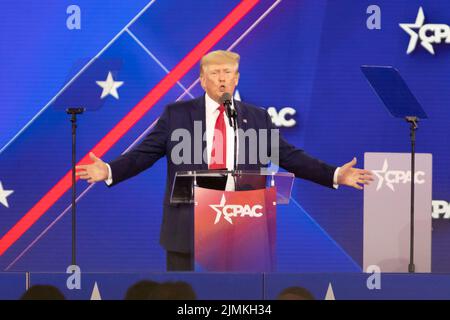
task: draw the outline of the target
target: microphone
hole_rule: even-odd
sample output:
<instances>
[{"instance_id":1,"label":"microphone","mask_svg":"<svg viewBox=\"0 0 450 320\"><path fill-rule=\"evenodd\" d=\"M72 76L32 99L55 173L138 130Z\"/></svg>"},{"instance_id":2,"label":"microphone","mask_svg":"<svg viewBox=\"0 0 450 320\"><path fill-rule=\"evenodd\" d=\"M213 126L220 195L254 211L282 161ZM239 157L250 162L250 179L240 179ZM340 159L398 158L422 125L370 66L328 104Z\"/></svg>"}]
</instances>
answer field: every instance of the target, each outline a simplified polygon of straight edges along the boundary
<instances>
[{"instance_id":1,"label":"microphone","mask_svg":"<svg viewBox=\"0 0 450 320\"><path fill-rule=\"evenodd\" d=\"M220 103L224 105L226 114L227 114L229 121L230 127L234 128L233 129L234 135L234 164L233 177L235 185L236 187L236 177L234 173L235 172L237 171L237 142L237 113L236 109L231 107L232 105L232 98L230 94L225 92L221 97L220 99Z\"/></svg>"},{"instance_id":2,"label":"microphone","mask_svg":"<svg viewBox=\"0 0 450 320\"><path fill-rule=\"evenodd\" d=\"M226 114L229 120L229 123L231 127L234 127L233 122L236 123L236 118L237 114L235 109L231 107L232 105L232 99L230 94L225 92L221 97L220 99L220 103L224 105Z\"/></svg>"}]
</instances>

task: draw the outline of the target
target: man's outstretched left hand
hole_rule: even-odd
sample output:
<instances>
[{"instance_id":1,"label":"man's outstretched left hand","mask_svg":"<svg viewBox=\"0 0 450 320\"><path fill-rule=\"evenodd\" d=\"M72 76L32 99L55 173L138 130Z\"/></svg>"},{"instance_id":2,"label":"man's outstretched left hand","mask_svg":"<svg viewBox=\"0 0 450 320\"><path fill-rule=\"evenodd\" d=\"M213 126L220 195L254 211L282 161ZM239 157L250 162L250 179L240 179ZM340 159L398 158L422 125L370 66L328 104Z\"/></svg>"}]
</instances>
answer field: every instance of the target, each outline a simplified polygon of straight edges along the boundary
<instances>
[{"instance_id":1,"label":"man's outstretched left hand","mask_svg":"<svg viewBox=\"0 0 450 320\"><path fill-rule=\"evenodd\" d=\"M371 171L357 168L354 168L357 162L356 158L354 158L349 162L340 167L338 174L337 181L339 185L344 185L353 187L360 190L364 189L362 185L366 185L370 184L370 182L374 180L373 175Z\"/></svg>"}]
</instances>

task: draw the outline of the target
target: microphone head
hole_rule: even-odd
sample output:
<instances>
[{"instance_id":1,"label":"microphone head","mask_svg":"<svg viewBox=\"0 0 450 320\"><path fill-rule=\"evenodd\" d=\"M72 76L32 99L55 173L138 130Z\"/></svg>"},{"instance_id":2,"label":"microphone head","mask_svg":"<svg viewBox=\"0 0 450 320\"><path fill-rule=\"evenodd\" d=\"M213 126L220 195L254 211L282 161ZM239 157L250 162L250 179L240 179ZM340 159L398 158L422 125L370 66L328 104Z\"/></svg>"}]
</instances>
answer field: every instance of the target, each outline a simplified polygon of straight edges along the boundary
<instances>
[{"instance_id":1,"label":"microphone head","mask_svg":"<svg viewBox=\"0 0 450 320\"><path fill-rule=\"evenodd\" d=\"M220 103L224 105L231 105L231 99L232 99L230 94L226 92L224 93L223 94L220 99Z\"/></svg>"}]
</instances>

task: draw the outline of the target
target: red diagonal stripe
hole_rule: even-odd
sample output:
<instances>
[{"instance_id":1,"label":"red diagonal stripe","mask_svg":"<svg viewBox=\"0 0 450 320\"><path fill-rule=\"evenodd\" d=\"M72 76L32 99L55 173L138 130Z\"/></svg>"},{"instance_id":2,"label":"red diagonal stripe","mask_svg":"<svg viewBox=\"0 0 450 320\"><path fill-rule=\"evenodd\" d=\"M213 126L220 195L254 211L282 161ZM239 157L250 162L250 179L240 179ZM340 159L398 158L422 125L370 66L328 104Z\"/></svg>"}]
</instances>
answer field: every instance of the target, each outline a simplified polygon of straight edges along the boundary
<instances>
[{"instance_id":1,"label":"red diagonal stripe","mask_svg":"<svg viewBox=\"0 0 450 320\"><path fill-rule=\"evenodd\" d=\"M101 157L130 129L172 88L200 59L204 55L237 23L260 1L258 0L243 0L190 52L177 65L106 135L101 140L92 150L97 156ZM71 170L35 204L0 240L0 257L11 246L66 192L71 186ZM87 153L78 164L85 164L90 163L89 153Z\"/></svg>"}]
</instances>

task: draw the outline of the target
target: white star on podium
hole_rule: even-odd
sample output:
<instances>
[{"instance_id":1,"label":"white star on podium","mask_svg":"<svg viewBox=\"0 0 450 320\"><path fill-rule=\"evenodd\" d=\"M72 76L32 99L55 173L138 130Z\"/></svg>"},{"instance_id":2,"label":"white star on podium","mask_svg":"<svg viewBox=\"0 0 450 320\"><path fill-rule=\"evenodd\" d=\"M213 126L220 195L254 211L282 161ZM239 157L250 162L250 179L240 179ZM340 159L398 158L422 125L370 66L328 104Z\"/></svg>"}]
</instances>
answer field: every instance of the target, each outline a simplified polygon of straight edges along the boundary
<instances>
[{"instance_id":1,"label":"white star on podium","mask_svg":"<svg viewBox=\"0 0 450 320\"><path fill-rule=\"evenodd\" d=\"M219 222L222 215L222 211L224 206L225 206L226 201L225 196L223 193L222 196L220 204L216 205L209 205L216 213L216 218L214 224L216 224ZM233 224L231 219L227 216L224 216L224 220L225 219L231 224ZM219 209L220 208L222 209Z\"/></svg>"},{"instance_id":2,"label":"white star on podium","mask_svg":"<svg viewBox=\"0 0 450 320\"><path fill-rule=\"evenodd\" d=\"M381 170L373 170L373 172L377 177L378 178L378 182L376 190L377 191L382 188L383 183L385 180L386 174L388 170L388 164L387 159L385 159ZM392 183L388 181L386 181L386 186L390 188L393 191L395 191Z\"/></svg>"}]
</instances>

